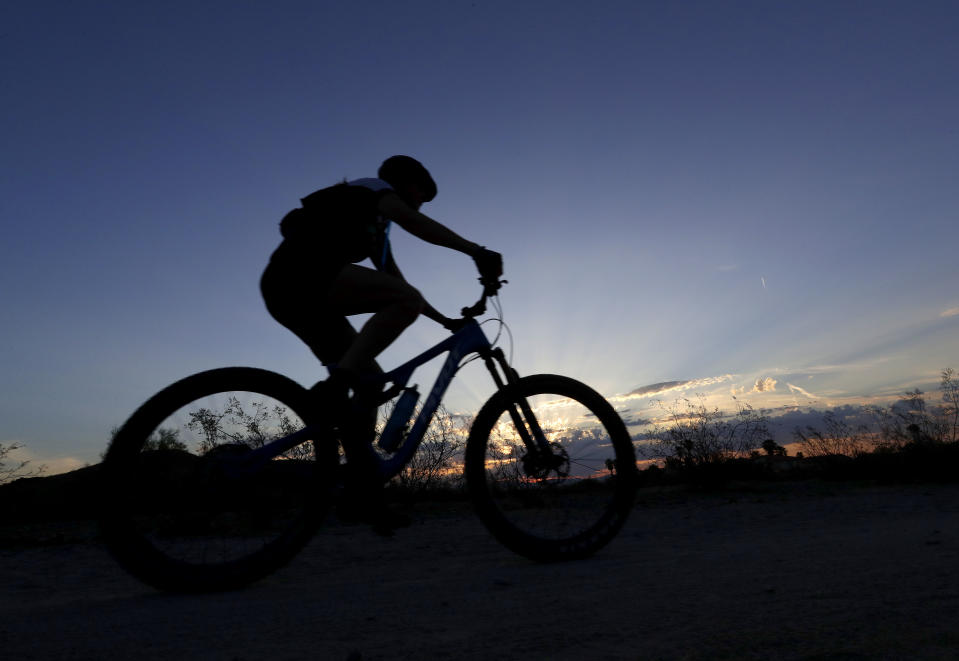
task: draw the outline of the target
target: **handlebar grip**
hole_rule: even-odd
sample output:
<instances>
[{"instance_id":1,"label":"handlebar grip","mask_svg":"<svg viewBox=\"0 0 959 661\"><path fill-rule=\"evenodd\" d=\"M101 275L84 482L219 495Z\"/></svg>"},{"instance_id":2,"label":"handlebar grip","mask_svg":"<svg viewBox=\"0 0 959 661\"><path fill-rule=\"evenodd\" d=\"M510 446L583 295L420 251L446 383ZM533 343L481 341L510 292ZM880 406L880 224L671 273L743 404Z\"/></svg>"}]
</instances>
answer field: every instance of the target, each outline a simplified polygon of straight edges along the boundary
<instances>
[{"instance_id":1,"label":"handlebar grip","mask_svg":"<svg viewBox=\"0 0 959 661\"><path fill-rule=\"evenodd\" d=\"M461 311L461 316L464 318L471 319L479 316L485 313L486 309L485 301L485 297L470 307L464 307Z\"/></svg>"},{"instance_id":2,"label":"handlebar grip","mask_svg":"<svg viewBox=\"0 0 959 661\"><path fill-rule=\"evenodd\" d=\"M480 278L480 281L483 286L483 292L481 297L477 303L472 306L462 308L461 315L465 318L474 318L485 313L486 309L486 299L495 295L502 285L509 282L505 280Z\"/></svg>"}]
</instances>

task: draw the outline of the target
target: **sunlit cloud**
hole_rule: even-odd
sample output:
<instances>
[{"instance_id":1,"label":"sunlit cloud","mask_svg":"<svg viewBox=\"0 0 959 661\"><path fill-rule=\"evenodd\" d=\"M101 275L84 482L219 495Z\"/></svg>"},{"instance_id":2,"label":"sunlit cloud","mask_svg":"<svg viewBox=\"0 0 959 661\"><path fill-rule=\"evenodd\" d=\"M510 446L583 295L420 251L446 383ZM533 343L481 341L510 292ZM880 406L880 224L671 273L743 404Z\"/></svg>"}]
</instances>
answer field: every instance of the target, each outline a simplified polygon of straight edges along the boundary
<instances>
[{"instance_id":1,"label":"sunlit cloud","mask_svg":"<svg viewBox=\"0 0 959 661\"><path fill-rule=\"evenodd\" d=\"M670 390L680 388L690 381L671 381L669 382L662 382L637 388L620 397L624 399L645 397Z\"/></svg>"},{"instance_id":2,"label":"sunlit cloud","mask_svg":"<svg viewBox=\"0 0 959 661\"><path fill-rule=\"evenodd\" d=\"M560 398L557 399L541 402L537 404L534 408L535 411L546 411L559 408L564 408L577 405L577 401L567 398Z\"/></svg>"},{"instance_id":3,"label":"sunlit cloud","mask_svg":"<svg viewBox=\"0 0 959 661\"><path fill-rule=\"evenodd\" d=\"M770 377L759 377L756 381L751 392L766 392L775 391L777 382L776 380Z\"/></svg>"},{"instance_id":4,"label":"sunlit cloud","mask_svg":"<svg viewBox=\"0 0 959 661\"><path fill-rule=\"evenodd\" d=\"M954 307L945 310L939 315L944 318L956 316L959 316L959 307Z\"/></svg>"},{"instance_id":5,"label":"sunlit cloud","mask_svg":"<svg viewBox=\"0 0 959 661\"><path fill-rule=\"evenodd\" d=\"M792 393L801 395L807 398L815 400L817 397L811 393L804 389L791 383L786 383L787 386Z\"/></svg>"},{"instance_id":6,"label":"sunlit cloud","mask_svg":"<svg viewBox=\"0 0 959 661\"><path fill-rule=\"evenodd\" d=\"M681 381L662 382L637 388L625 394L609 397L610 401L619 402L641 399L647 399L659 395L670 393L679 393L691 390L710 387L733 379L735 375L727 374L720 376Z\"/></svg>"}]
</instances>

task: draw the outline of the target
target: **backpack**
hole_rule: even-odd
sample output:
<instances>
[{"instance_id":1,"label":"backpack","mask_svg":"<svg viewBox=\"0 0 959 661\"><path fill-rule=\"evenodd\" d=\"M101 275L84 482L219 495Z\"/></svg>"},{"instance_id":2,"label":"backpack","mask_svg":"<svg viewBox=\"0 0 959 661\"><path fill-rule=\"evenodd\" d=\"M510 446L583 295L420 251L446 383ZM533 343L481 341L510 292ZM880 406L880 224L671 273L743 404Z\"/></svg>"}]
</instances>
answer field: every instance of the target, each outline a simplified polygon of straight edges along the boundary
<instances>
[{"instance_id":1,"label":"backpack","mask_svg":"<svg viewBox=\"0 0 959 661\"><path fill-rule=\"evenodd\" d=\"M372 255L380 240L381 232L378 209L379 193L363 186L353 186L346 183L340 183L314 192L302 199L302 208L292 210L280 221L280 231L285 240L296 243L299 247L336 253L352 262L356 262Z\"/></svg>"}]
</instances>

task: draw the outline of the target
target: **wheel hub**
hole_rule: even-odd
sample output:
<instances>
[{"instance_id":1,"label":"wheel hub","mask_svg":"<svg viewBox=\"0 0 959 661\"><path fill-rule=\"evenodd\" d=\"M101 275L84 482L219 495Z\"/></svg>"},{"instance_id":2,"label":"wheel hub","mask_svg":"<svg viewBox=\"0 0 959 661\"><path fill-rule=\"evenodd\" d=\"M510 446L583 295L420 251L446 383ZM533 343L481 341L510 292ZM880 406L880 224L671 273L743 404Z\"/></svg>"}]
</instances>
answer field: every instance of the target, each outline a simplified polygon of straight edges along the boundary
<instances>
[{"instance_id":1,"label":"wheel hub","mask_svg":"<svg viewBox=\"0 0 959 661\"><path fill-rule=\"evenodd\" d=\"M526 475L531 478L539 480L544 480L552 476L563 478L568 477L570 469L569 455L565 449L557 443L549 443L549 452L531 452L522 457L522 464Z\"/></svg>"}]
</instances>

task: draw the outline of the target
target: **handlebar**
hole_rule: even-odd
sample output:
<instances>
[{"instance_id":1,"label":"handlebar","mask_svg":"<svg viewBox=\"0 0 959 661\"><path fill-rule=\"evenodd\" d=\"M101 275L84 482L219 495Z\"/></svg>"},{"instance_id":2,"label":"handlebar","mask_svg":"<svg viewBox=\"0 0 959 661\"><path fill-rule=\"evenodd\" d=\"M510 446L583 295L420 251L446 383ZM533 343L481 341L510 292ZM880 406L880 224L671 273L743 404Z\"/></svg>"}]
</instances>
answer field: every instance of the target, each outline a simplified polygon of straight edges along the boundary
<instances>
[{"instance_id":1,"label":"handlebar","mask_svg":"<svg viewBox=\"0 0 959 661\"><path fill-rule=\"evenodd\" d=\"M486 302L488 298L495 296L503 284L507 284L508 280L489 279L479 278L480 281L483 286L483 291L479 300L473 306L465 307L460 311L464 319L473 319L485 313L486 309Z\"/></svg>"}]
</instances>

